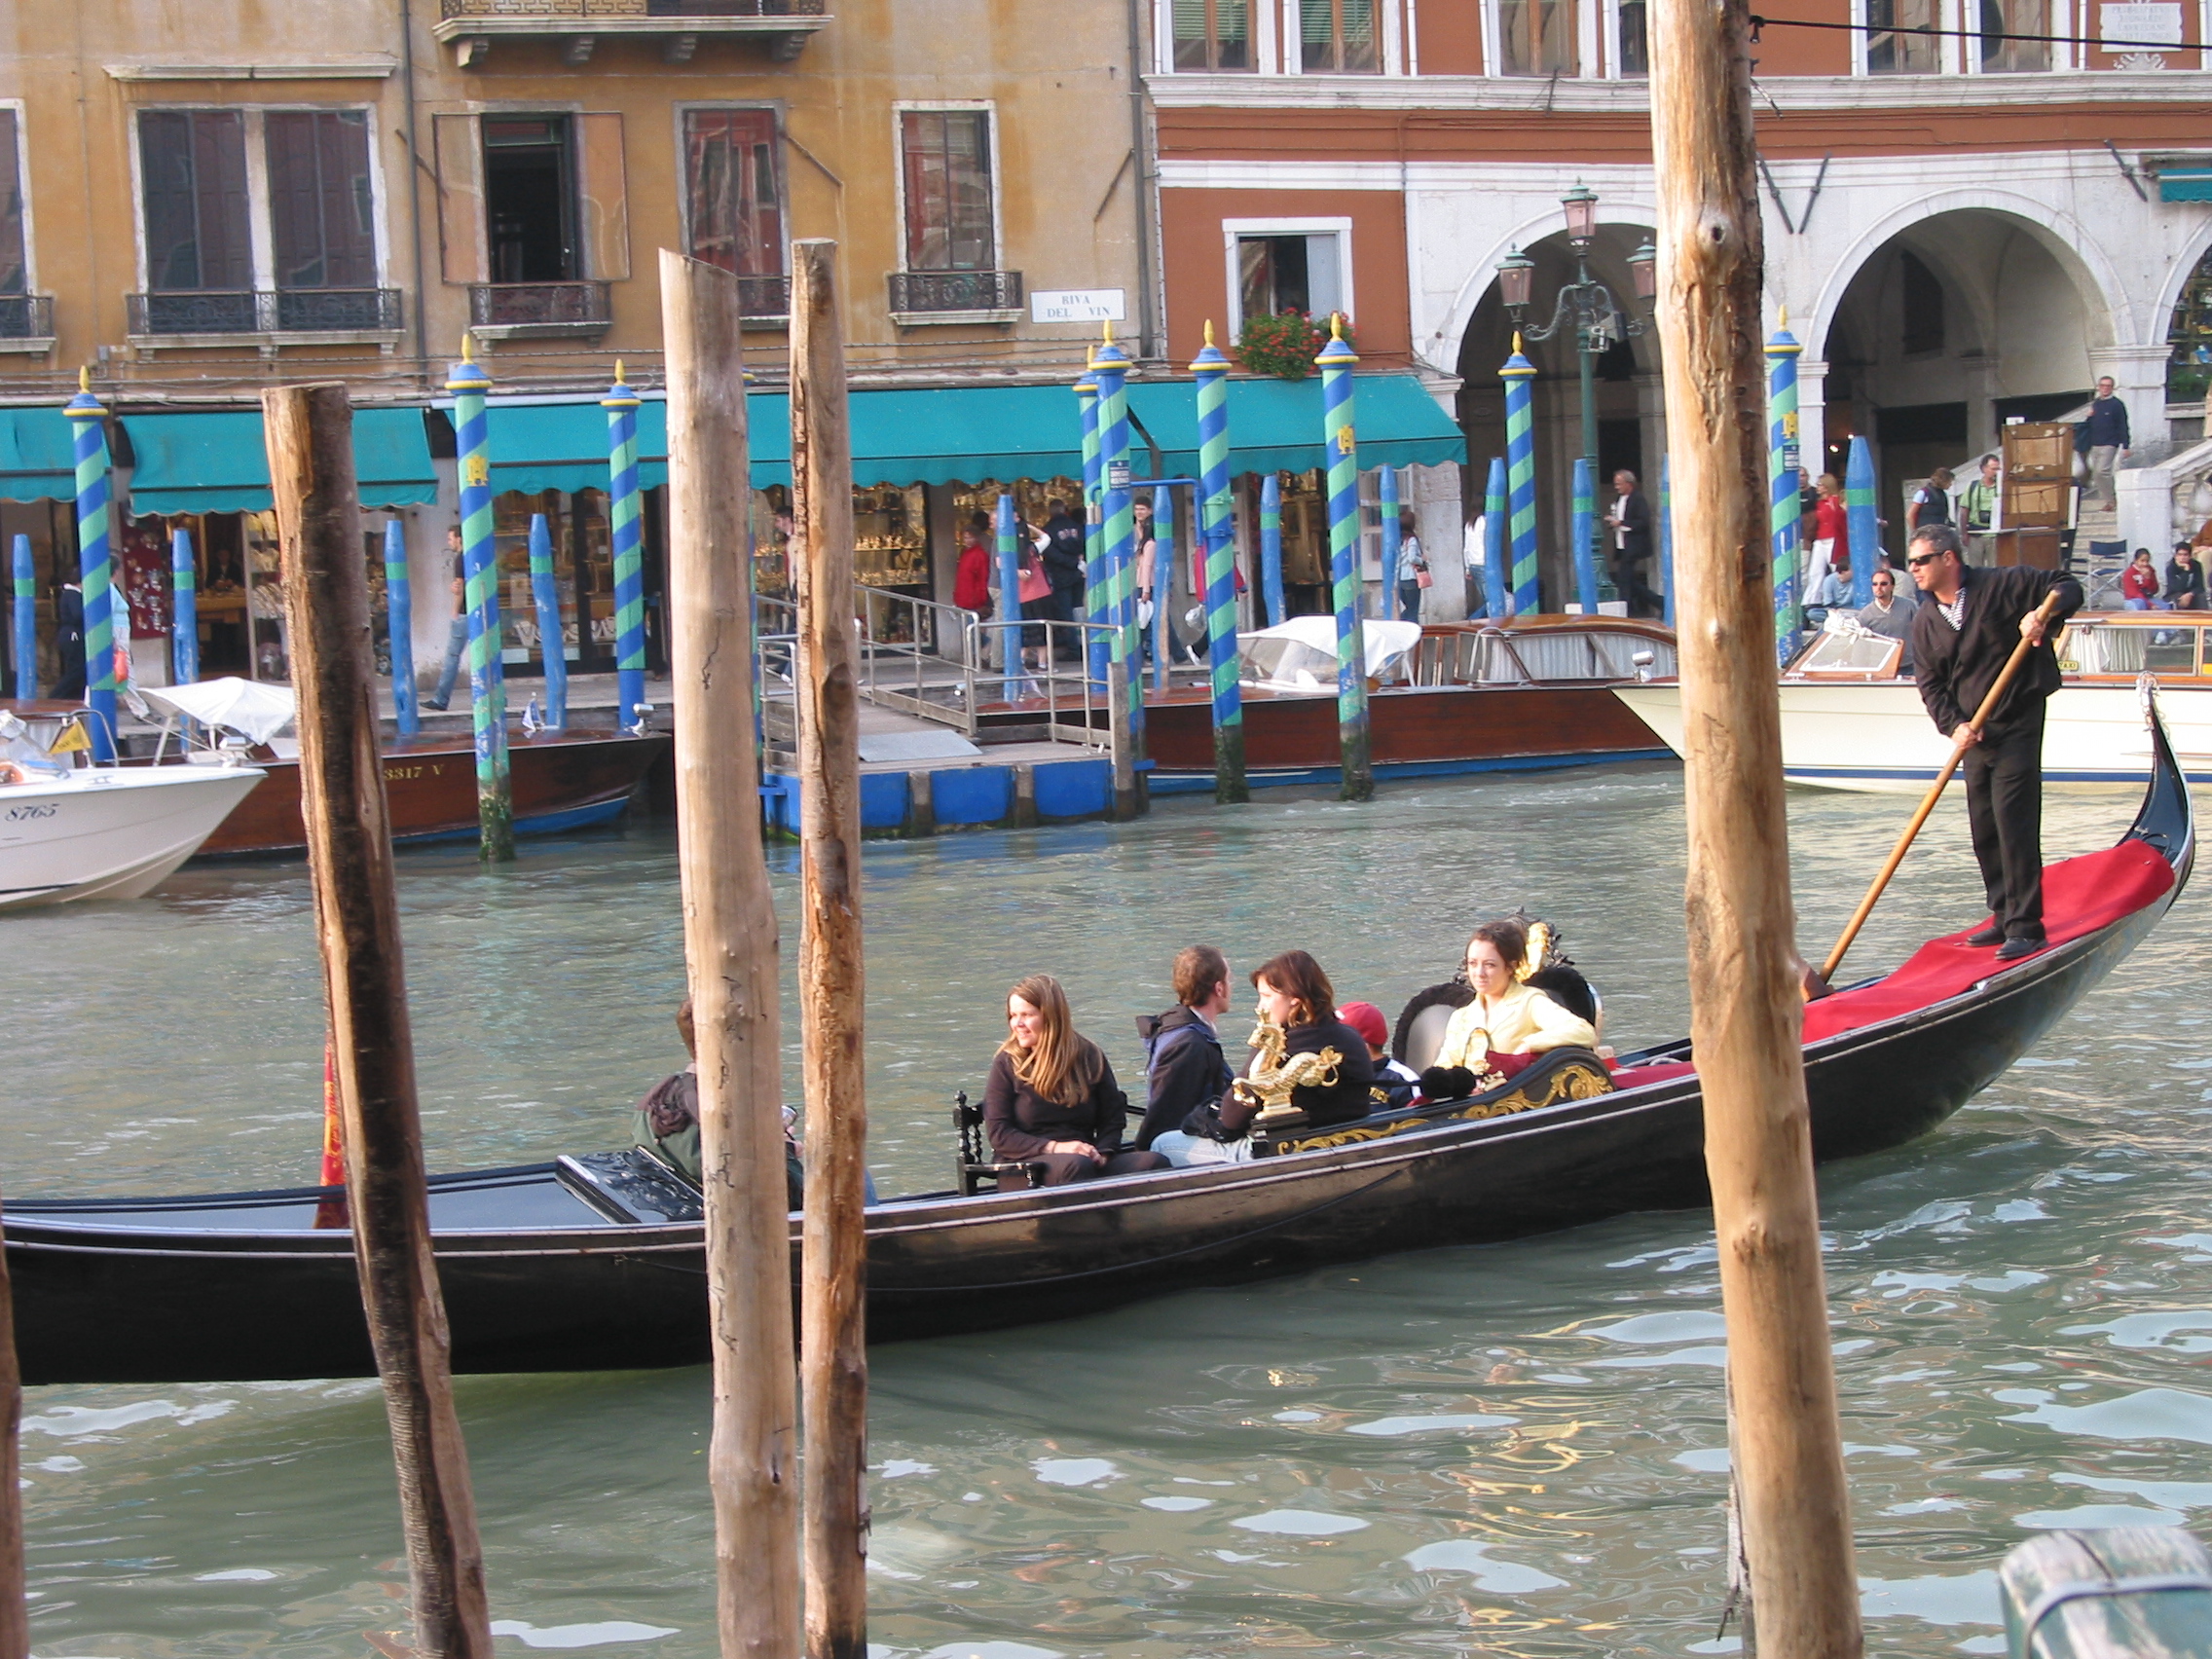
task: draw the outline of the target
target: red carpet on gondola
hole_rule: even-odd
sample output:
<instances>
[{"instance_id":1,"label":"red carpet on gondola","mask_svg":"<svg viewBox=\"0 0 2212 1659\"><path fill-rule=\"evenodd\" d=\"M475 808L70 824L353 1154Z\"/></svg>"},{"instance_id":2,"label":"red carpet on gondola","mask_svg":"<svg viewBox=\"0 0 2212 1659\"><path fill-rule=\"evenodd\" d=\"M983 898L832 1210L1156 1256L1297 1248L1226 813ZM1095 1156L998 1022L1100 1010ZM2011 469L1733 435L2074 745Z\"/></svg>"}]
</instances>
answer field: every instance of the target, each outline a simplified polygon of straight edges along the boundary
<instances>
[{"instance_id":1,"label":"red carpet on gondola","mask_svg":"<svg viewBox=\"0 0 2212 1659\"><path fill-rule=\"evenodd\" d=\"M1987 923L1979 920L1972 926L1927 943L1891 974L1876 982L1816 1001L1805 1010L1804 1039L1807 1044L1899 1015L1963 993L1999 970L1993 947L1968 949L1963 940ZM2173 884L2173 870L2163 856L2144 841L2131 840L2047 866L2045 873L2046 931L2050 944L2058 945L2103 929L2163 897ZM1615 1086L1626 1088L1686 1075L1694 1068L1679 1061L1616 1070Z\"/></svg>"}]
</instances>

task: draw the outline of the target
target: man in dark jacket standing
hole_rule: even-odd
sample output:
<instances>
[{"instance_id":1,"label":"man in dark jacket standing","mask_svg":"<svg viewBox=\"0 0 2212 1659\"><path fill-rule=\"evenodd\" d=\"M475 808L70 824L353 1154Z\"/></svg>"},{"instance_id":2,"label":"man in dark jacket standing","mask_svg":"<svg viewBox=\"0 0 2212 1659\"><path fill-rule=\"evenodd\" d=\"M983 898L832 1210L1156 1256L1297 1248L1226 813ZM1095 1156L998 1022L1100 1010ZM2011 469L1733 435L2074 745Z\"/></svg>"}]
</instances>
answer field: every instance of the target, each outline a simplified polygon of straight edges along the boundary
<instances>
[{"instance_id":1,"label":"man in dark jacket standing","mask_svg":"<svg viewBox=\"0 0 2212 1659\"><path fill-rule=\"evenodd\" d=\"M1043 528L1048 540L1042 556L1048 577L1051 583L1059 619L1079 622L1085 620L1086 563L1086 530L1084 518L1071 512L1064 501L1056 498L1049 502L1049 516Z\"/></svg>"},{"instance_id":2,"label":"man in dark jacket standing","mask_svg":"<svg viewBox=\"0 0 2212 1659\"><path fill-rule=\"evenodd\" d=\"M1232 1004L1228 966L1223 953L1211 945L1195 945L1180 951L1173 966L1173 983L1178 1006L1158 1018L1139 1018L1139 1033L1146 1043L1147 1107L1134 1143L1139 1151L1150 1150L1157 1135L1183 1127L1184 1120L1195 1110L1222 1097L1234 1075L1223 1054L1215 1024Z\"/></svg>"},{"instance_id":3,"label":"man in dark jacket standing","mask_svg":"<svg viewBox=\"0 0 2212 1659\"><path fill-rule=\"evenodd\" d=\"M1624 468L1614 474L1615 500L1604 521L1610 533L1612 576L1616 590L1627 603L1630 616L1659 616L1663 611L1662 598L1646 585L1642 571L1652 552L1652 513L1647 498L1641 493L1635 473Z\"/></svg>"},{"instance_id":4,"label":"man in dark jacket standing","mask_svg":"<svg viewBox=\"0 0 2212 1659\"><path fill-rule=\"evenodd\" d=\"M2046 698L2062 683L2054 652L2046 636L2083 605L2083 590L2069 574L2025 567L1969 568L1964 562L1957 531L1945 524L1917 530L1908 546L1908 567L1923 599L1912 623L1911 647L1924 705L1939 730L1962 748L1970 828L1994 922L1969 939L1970 946L1998 945L1997 960L2013 961L2045 948L2041 846L2041 765ZM2022 638L2031 644L2027 659L1978 735L1969 723ZM2058 604L2046 622L2038 608L2053 593Z\"/></svg>"},{"instance_id":5,"label":"man in dark jacket standing","mask_svg":"<svg viewBox=\"0 0 2212 1659\"><path fill-rule=\"evenodd\" d=\"M57 592L55 603L57 678L47 695L54 700L75 700L83 697L87 687L87 662L83 599L80 584L75 581L66 581Z\"/></svg>"},{"instance_id":6,"label":"man in dark jacket standing","mask_svg":"<svg viewBox=\"0 0 2212 1659\"><path fill-rule=\"evenodd\" d=\"M2126 405L2117 397L2115 381L2109 376L2099 379L2087 418L2076 427L2076 449L2086 458L2088 489L2107 509L2117 509L2115 474L2118 460L2128 452L2131 442Z\"/></svg>"}]
</instances>

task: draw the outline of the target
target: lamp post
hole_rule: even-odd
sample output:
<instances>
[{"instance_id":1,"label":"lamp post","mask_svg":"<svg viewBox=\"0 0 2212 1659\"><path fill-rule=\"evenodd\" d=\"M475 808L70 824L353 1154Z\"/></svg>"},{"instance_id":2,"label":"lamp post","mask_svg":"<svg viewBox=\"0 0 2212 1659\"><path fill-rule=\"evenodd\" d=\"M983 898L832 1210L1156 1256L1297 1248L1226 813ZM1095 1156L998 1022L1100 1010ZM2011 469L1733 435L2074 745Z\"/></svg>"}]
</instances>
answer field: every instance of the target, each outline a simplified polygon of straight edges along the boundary
<instances>
[{"instance_id":1,"label":"lamp post","mask_svg":"<svg viewBox=\"0 0 2212 1659\"><path fill-rule=\"evenodd\" d=\"M1595 479L1598 465L1595 363L1620 337L1641 335L1650 325L1647 316L1625 313L1606 285L1591 276L1587 257L1595 238L1597 195L1579 183L1562 201L1566 213L1568 241L1576 260L1576 279L1559 290L1550 323L1533 326L1523 321L1530 303L1535 262L1515 248L1496 267L1501 295L1517 331L1530 341L1544 341L1567 327L1572 329L1579 376L1581 450ZM1640 311L1653 304L1656 296L1656 248L1647 238L1628 259ZM1607 563L1596 555L1604 521L1593 514L1590 552L1600 571L1600 599L1615 598Z\"/></svg>"}]
</instances>

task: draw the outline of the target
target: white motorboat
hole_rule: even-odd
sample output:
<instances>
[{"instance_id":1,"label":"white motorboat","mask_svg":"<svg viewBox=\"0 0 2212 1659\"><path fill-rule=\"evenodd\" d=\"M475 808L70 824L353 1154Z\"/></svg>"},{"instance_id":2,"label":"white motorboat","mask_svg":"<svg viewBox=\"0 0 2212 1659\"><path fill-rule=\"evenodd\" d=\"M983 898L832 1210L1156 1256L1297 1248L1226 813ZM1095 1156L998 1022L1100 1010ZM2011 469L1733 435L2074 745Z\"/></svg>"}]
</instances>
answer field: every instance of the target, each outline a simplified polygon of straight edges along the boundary
<instances>
[{"instance_id":1,"label":"white motorboat","mask_svg":"<svg viewBox=\"0 0 2212 1659\"><path fill-rule=\"evenodd\" d=\"M178 869L267 774L227 755L205 763L155 767L78 764L84 753L70 749L70 732L79 728L76 715L23 719L0 711L0 908L142 896Z\"/></svg>"},{"instance_id":2,"label":"white motorboat","mask_svg":"<svg viewBox=\"0 0 2212 1659\"><path fill-rule=\"evenodd\" d=\"M2148 671L2159 683L2159 704L2177 757L2193 783L2212 783L2212 660L2205 655L2212 616L2132 612L2077 616L2057 645L2066 682L2047 703L2044 761L2046 786L2079 791L2142 789L2153 767L2135 681ZM1785 672L1779 688L1785 776L1794 785L1861 791L1919 793L1929 788L1949 756L1951 744L1934 728L1912 681L1896 677L1896 644L1845 632L1819 637ZM1682 754L1683 723L1677 683L1614 686L1614 693L1677 754Z\"/></svg>"},{"instance_id":3,"label":"white motorboat","mask_svg":"<svg viewBox=\"0 0 2212 1659\"><path fill-rule=\"evenodd\" d=\"M1241 682L1248 685L1280 692L1336 692L1338 683L1336 622L1333 614L1296 616L1270 628L1238 634ZM1419 623L1367 618L1362 625L1366 677L1372 682L1405 678L1405 659L1421 639Z\"/></svg>"}]
</instances>

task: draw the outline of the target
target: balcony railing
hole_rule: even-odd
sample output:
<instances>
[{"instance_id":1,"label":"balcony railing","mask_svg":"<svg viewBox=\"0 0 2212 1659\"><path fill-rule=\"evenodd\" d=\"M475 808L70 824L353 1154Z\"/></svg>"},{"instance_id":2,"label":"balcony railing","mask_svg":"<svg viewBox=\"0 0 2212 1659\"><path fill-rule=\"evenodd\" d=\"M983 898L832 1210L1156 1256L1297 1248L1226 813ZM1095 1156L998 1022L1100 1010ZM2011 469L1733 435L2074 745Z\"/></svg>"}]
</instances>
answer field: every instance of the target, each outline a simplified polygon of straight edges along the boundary
<instances>
[{"instance_id":1,"label":"balcony railing","mask_svg":"<svg viewBox=\"0 0 2212 1659\"><path fill-rule=\"evenodd\" d=\"M751 36L766 47L772 60L795 61L810 35L830 23L829 0L441 0L442 14L431 29L436 39L453 47L461 68L483 67L498 37L562 39L566 61L578 67L590 61L601 39L640 38L659 41L664 60L677 64L690 61L702 38Z\"/></svg>"},{"instance_id":2,"label":"balcony railing","mask_svg":"<svg viewBox=\"0 0 2212 1659\"><path fill-rule=\"evenodd\" d=\"M258 291L201 290L128 295L129 333L140 337L295 334L389 334L402 329L401 291L387 288L335 288Z\"/></svg>"},{"instance_id":3,"label":"balcony railing","mask_svg":"<svg viewBox=\"0 0 2212 1659\"><path fill-rule=\"evenodd\" d=\"M826 16L829 0L442 0L442 17L446 19L509 18L541 18L567 21L625 18L767 18Z\"/></svg>"},{"instance_id":4,"label":"balcony railing","mask_svg":"<svg viewBox=\"0 0 2212 1659\"><path fill-rule=\"evenodd\" d=\"M890 310L894 314L926 316L961 313L1018 312L1023 303L1023 279L1020 272L981 271L895 272L889 276Z\"/></svg>"},{"instance_id":5,"label":"balcony railing","mask_svg":"<svg viewBox=\"0 0 2212 1659\"><path fill-rule=\"evenodd\" d=\"M470 287L471 327L491 338L520 338L602 334L611 325L610 283L602 279L556 282L477 284Z\"/></svg>"},{"instance_id":6,"label":"balcony railing","mask_svg":"<svg viewBox=\"0 0 2212 1659\"><path fill-rule=\"evenodd\" d=\"M51 341L54 337L53 314L53 297L49 295L18 294L0 296L0 340L20 341Z\"/></svg>"}]
</instances>

